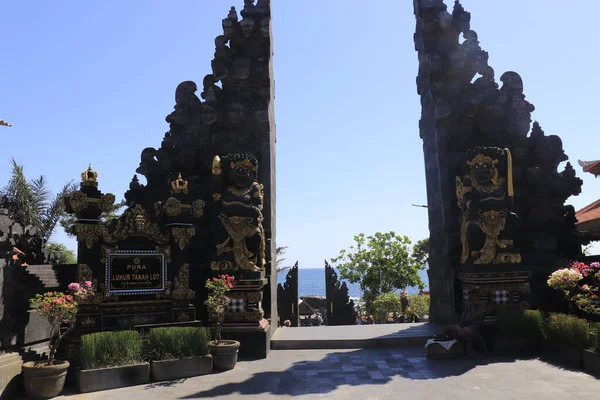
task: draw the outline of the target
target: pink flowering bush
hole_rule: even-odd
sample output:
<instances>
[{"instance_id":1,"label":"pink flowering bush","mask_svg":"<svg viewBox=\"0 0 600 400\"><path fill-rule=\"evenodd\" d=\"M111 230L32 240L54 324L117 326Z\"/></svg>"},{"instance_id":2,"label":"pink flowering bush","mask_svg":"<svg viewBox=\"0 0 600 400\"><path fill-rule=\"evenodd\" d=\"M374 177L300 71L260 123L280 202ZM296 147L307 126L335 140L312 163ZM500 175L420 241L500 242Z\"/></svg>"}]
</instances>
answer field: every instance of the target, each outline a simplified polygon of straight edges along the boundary
<instances>
[{"instance_id":1,"label":"pink flowering bush","mask_svg":"<svg viewBox=\"0 0 600 400\"><path fill-rule=\"evenodd\" d=\"M600 281L600 262L595 262L588 265L582 262L573 261L569 263L569 267L558 270L551 274L547 282L551 288L562 291L567 299L575 305L580 310L586 313L600 315L600 299L599 295Z\"/></svg>"},{"instance_id":2,"label":"pink flowering bush","mask_svg":"<svg viewBox=\"0 0 600 400\"><path fill-rule=\"evenodd\" d=\"M47 292L43 294L37 294L34 298L30 299L30 303L33 310L39 315L46 317L51 327L50 334L50 352L47 363L48 365L52 364L57 349L63 339L75 328L76 316L78 309L78 301L86 299L93 294L92 282L87 281L82 284L74 283L69 284L68 287L70 294L66 294L62 292ZM61 326L67 325L65 329L61 332Z\"/></svg>"},{"instance_id":3,"label":"pink flowering bush","mask_svg":"<svg viewBox=\"0 0 600 400\"><path fill-rule=\"evenodd\" d=\"M227 295L227 292L234 287L233 282L235 277L224 274L206 281L205 286L209 290L208 298L205 303L209 311L211 317L216 321L215 344L218 344L221 339L221 332L225 314L228 309L229 303L229 299Z\"/></svg>"}]
</instances>

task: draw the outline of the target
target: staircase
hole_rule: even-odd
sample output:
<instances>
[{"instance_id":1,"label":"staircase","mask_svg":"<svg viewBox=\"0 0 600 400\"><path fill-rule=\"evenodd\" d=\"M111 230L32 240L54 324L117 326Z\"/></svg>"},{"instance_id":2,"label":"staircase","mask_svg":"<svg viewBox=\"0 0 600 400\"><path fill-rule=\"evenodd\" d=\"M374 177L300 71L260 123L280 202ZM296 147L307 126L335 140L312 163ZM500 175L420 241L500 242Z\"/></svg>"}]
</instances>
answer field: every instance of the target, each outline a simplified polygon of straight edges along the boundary
<instances>
[{"instance_id":1,"label":"staircase","mask_svg":"<svg viewBox=\"0 0 600 400\"><path fill-rule=\"evenodd\" d=\"M37 278L41 282L45 289L58 289L60 286L55 272L52 265L31 265L26 267L26 272L33 277Z\"/></svg>"}]
</instances>

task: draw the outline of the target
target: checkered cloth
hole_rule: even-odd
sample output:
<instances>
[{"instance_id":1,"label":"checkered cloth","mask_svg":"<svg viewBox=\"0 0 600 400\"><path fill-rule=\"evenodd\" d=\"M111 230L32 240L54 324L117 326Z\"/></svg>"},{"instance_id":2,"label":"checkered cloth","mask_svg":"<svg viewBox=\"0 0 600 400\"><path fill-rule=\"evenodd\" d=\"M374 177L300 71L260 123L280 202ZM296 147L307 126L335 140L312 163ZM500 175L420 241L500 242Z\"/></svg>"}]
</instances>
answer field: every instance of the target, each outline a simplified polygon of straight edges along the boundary
<instances>
[{"instance_id":1,"label":"checkered cloth","mask_svg":"<svg viewBox=\"0 0 600 400\"><path fill-rule=\"evenodd\" d=\"M514 291L511 294L511 298L512 302L517 303L519 302L520 298L520 294L518 292Z\"/></svg>"},{"instance_id":2,"label":"checkered cloth","mask_svg":"<svg viewBox=\"0 0 600 400\"><path fill-rule=\"evenodd\" d=\"M463 289L463 300L468 301L469 299L469 291L472 289L468 288L467 289Z\"/></svg>"},{"instance_id":3,"label":"checkered cloth","mask_svg":"<svg viewBox=\"0 0 600 400\"><path fill-rule=\"evenodd\" d=\"M494 299L495 303L500 304L505 304L509 302L510 298L509 292L506 290L496 290L494 293Z\"/></svg>"},{"instance_id":4,"label":"checkered cloth","mask_svg":"<svg viewBox=\"0 0 600 400\"><path fill-rule=\"evenodd\" d=\"M245 299L234 298L233 299L229 299L228 311L231 312L246 312Z\"/></svg>"}]
</instances>

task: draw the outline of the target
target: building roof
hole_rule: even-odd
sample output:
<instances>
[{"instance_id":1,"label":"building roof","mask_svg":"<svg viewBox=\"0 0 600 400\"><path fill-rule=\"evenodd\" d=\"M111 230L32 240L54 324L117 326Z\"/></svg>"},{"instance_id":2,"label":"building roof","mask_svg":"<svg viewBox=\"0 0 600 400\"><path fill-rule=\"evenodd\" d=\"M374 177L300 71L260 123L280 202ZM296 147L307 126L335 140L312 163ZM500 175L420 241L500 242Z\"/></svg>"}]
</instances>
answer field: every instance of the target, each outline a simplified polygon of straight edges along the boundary
<instances>
[{"instance_id":1,"label":"building roof","mask_svg":"<svg viewBox=\"0 0 600 400\"><path fill-rule=\"evenodd\" d=\"M0 126L4 126L11 127L12 125L5 121L1 119L0 120Z\"/></svg>"},{"instance_id":2,"label":"building roof","mask_svg":"<svg viewBox=\"0 0 600 400\"><path fill-rule=\"evenodd\" d=\"M590 161L585 161L579 160L578 162L581 167L582 167L584 172L590 173L595 175L598 176L600 175L600 160Z\"/></svg>"},{"instance_id":3,"label":"building roof","mask_svg":"<svg viewBox=\"0 0 600 400\"><path fill-rule=\"evenodd\" d=\"M580 210L576 212L576 217L578 221L577 225L587 224L595 220L600 220L600 198L594 202L586 206Z\"/></svg>"}]
</instances>

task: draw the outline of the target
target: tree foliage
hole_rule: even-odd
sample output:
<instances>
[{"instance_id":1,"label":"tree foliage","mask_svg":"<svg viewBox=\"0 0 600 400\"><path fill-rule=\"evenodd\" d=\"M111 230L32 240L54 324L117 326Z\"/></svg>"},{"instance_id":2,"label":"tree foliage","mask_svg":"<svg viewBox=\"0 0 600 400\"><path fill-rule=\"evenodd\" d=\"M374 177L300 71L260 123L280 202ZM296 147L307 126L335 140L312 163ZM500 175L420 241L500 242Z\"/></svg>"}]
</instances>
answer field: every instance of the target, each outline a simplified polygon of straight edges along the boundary
<instances>
[{"instance_id":1,"label":"tree foliage","mask_svg":"<svg viewBox=\"0 0 600 400\"><path fill-rule=\"evenodd\" d=\"M276 272L277 274L291 268L290 266L281 266L281 263L287 258L283 257L284 258L280 257L283 256L288 247L289 246L282 246L276 248L276 258L277 256L276 263Z\"/></svg>"},{"instance_id":2,"label":"tree foliage","mask_svg":"<svg viewBox=\"0 0 600 400\"><path fill-rule=\"evenodd\" d=\"M423 289L424 285L418 273L424 268L424 261L428 252L423 250L428 248L427 240L418 242L413 248L409 237L401 236L392 231L387 233L378 232L371 236L367 236L362 233L354 237L355 244L347 249L341 250L339 256L331 260L340 271L340 277L354 283L358 283L363 293L363 298L369 310L378 294L390 293L397 289L403 289L409 287L419 287Z\"/></svg>"},{"instance_id":3,"label":"tree foliage","mask_svg":"<svg viewBox=\"0 0 600 400\"><path fill-rule=\"evenodd\" d=\"M49 242L46 246L46 250L50 259L53 264L77 264L77 258L75 252L65 246L64 244L55 242Z\"/></svg>"},{"instance_id":4,"label":"tree foliage","mask_svg":"<svg viewBox=\"0 0 600 400\"><path fill-rule=\"evenodd\" d=\"M25 177L23 166L18 164L14 159L11 160L12 170L10 179L4 190L5 194L8 199L9 209L9 214L11 218L26 226L34 226L38 231L42 239L44 246L48 243L59 221L65 214L63 208L63 201L64 195L75 189L75 185L72 181L68 183L53 197L46 178L43 175L36 179L29 180Z\"/></svg>"},{"instance_id":5,"label":"tree foliage","mask_svg":"<svg viewBox=\"0 0 600 400\"><path fill-rule=\"evenodd\" d=\"M425 315L429 315L430 301L430 296L424 295L414 295L408 296L409 306L409 310L417 315L421 318Z\"/></svg>"},{"instance_id":6,"label":"tree foliage","mask_svg":"<svg viewBox=\"0 0 600 400\"><path fill-rule=\"evenodd\" d=\"M376 297L372 304L374 318L377 323L387 323L387 318L389 313L401 313L401 303L399 297L394 293L384 293Z\"/></svg>"}]
</instances>

